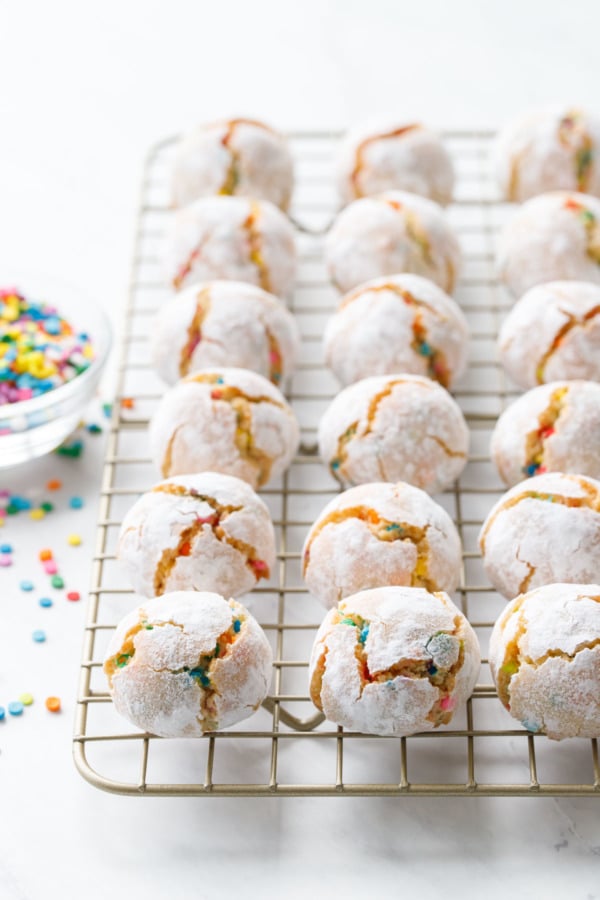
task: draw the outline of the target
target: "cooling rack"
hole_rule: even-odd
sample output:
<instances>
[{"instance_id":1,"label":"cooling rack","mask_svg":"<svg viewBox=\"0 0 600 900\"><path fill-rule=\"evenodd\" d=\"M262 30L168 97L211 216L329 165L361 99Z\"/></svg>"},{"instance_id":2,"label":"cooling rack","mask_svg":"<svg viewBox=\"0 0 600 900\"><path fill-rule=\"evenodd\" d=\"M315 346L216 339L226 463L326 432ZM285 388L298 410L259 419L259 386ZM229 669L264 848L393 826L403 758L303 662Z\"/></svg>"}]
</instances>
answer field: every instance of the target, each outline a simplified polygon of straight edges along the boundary
<instances>
[{"instance_id":1,"label":"cooling rack","mask_svg":"<svg viewBox=\"0 0 600 900\"><path fill-rule=\"evenodd\" d=\"M193 740L166 740L132 729L113 709L100 664L116 622L137 603L124 583L114 557L121 518L139 493L158 480L147 454L146 424L164 388L147 361L150 318L168 294L160 266L161 242L169 215L167 183L175 139L157 144L149 153L144 172L130 288L125 316L117 389L104 464L96 546L86 622L74 738L74 758L80 774L98 788L129 795L227 796L517 796L600 795L600 766L596 741L576 740L557 744L519 728L497 700L486 659L473 697L448 727L407 738L377 737L349 733L323 720L307 697L307 657L324 610L303 588L300 566L301 546L310 523L339 489L315 453L316 425L337 387L321 358L322 327L337 302L322 264L321 239L336 209L331 160L339 134L302 132L289 135L297 163L297 187L291 215L298 228L299 278L291 304L302 333L303 360L287 391L302 426L302 448L286 476L260 493L273 514L278 540L278 568L270 582L243 599L264 627L275 651L271 694L257 714L234 728ZM455 520L463 541L463 578L455 598L470 619L486 655L491 626L505 603L487 583L477 548L477 535L483 519L503 490L488 457L489 437L497 416L517 390L507 382L495 358L495 341L500 321L511 302L494 278L494 237L510 210L497 200L487 164L492 133L451 131L444 136L457 170L456 200L447 211L464 249L464 272L456 295L469 321L472 339L469 370L454 392L473 433L468 466L452 489L436 497Z\"/></svg>"}]
</instances>

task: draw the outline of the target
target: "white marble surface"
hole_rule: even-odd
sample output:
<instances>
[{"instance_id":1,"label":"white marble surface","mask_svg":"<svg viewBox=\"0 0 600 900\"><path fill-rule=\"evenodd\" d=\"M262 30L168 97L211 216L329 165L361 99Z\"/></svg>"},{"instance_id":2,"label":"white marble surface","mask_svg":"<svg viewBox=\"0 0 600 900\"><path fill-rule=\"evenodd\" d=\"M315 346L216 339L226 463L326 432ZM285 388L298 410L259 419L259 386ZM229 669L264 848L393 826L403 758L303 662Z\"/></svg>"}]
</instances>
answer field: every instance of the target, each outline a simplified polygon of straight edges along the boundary
<instances>
[{"instance_id":1,"label":"white marble surface","mask_svg":"<svg viewBox=\"0 0 600 900\"><path fill-rule=\"evenodd\" d=\"M134 206L143 152L152 141L198 119L229 111L251 112L282 126L338 126L372 112L396 109L441 125L495 125L526 104L562 99L596 105L600 63L596 48L600 8L593 0L559 5L527 0L482 4L460 0L414 4L387 2L212 2L106 0L99 4L0 1L1 66L0 97L0 261L6 265L39 269L89 286L117 318L127 283ZM43 584L35 554L49 541L59 554L72 586L84 591L88 580L102 439L90 439L81 464L51 459L11 473L0 473L0 484L23 490L57 474L67 483L56 502L61 508L44 522L11 521L0 536L16 546L15 567L0 574L0 691L2 702L27 689L40 701L50 692L62 695L65 711L53 718L37 703L22 719L0 725L0 900L52 900L56 897L200 898L326 895L332 888L351 897L418 892L420 896L567 896L590 899L600 895L598 802L563 800L138 800L101 794L83 782L72 766L70 739L84 606L58 601L52 610L42 610L16 587L21 576ZM86 509L70 515L65 500L73 493L86 495ZM34 646L29 636L34 627L46 627L48 643ZM69 548L64 538L74 529L85 537L82 548Z\"/></svg>"}]
</instances>

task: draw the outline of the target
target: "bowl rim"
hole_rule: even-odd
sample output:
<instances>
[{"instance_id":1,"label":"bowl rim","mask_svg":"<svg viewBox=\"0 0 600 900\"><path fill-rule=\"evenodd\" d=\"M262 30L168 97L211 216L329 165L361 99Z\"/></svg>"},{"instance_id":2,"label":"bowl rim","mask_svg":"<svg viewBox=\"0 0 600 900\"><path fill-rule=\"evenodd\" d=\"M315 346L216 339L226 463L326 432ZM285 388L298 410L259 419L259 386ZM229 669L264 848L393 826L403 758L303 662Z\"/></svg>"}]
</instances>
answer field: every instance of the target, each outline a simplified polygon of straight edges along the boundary
<instances>
[{"instance_id":1,"label":"bowl rim","mask_svg":"<svg viewBox=\"0 0 600 900\"><path fill-rule=\"evenodd\" d=\"M113 333L109 318L106 313L98 303L86 296L86 302L92 305L99 318L104 333L95 337L92 343L96 354L88 367L69 381L38 396L12 403L0 405L0 424L16 416L27 415L49 407L68 398L95 377L103 368L112 349ZM75 286L69 285L70 290L78 290ZM60 312L60 303L55 304ZM83 297L85 292L78 291Z\"/></svg>"}]
</instances>

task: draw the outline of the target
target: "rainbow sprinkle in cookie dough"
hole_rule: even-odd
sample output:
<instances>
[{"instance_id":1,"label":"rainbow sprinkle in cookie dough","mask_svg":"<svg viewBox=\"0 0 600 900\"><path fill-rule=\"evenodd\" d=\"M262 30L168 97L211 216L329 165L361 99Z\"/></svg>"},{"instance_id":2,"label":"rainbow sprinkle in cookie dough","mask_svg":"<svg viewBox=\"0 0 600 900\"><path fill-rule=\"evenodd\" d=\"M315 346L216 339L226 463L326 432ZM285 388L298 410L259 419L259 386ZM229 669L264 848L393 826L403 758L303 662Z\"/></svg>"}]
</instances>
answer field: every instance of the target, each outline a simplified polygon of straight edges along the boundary
<instances>
[{"instance_id":1,"label":"rainbow sprinkle in cookie dough","mask_svg":"<svg viewBox=\"0 0 600 900\"><path fill-rule=\"evenodd\" d=\"M60 316L56 308L48 304L30 301L17 290L0 288L0 406L30 399L45 393L68 382L85 371L94 360L94 350L89 338L86 334L76 332L70 323Z\"/></svg>"}]
</instances>

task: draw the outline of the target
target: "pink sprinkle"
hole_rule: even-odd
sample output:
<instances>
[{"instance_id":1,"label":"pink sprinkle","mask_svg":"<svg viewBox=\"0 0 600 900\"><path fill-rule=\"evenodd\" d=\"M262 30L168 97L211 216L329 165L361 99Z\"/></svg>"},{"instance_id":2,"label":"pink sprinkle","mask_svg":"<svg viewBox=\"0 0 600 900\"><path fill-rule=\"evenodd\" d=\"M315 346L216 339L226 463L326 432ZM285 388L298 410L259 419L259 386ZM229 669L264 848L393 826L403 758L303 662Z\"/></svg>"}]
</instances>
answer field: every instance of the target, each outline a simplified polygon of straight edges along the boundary
<instances>
[{"instance_id":1,"label":"pink sprinkle","mask_svg":"<svg viewBox=\"0 0 600 900\"><path fill-rule=\"evenodd\" d=\"M20 401L29 399L33 396L33 392L31 388L21 388L18 392L18 398Z\"/></svg>"},{"instance_id":2,"label":"pink sprinkle","mask_svg":"<svg viewBox=\"0 0 600 900\"><path fill-rule=\"evenodd\" d=\"M443 698L440 703L440 707L442 711L448 711L453 709L455 705L455 699L450 695Z\"/></svg>"},{"instance_id":3,"label":"pink sprinkle","mask_svg":"<svg viewBox=\"0 0 600 900\"><path fill-rule=\"evenodd\" d=\"M214 514L204 517L197 517L198 523L203 524L207 524L207 523L212 525L218 522L218 516Z\"/></svg>"},{"instance_id":4,"label":"pink sprinkle","mask_svg":"<svg viewBox=\"0 0 600 900\"><path fill-rule=\"evenodd\" d=\"M54 560L48 560L43 563L43 567L46 574L51 575L57 574L58 570L58 566Z\"/></svg>"},{"instance_id":5,"label":"pink sprinkle","mask_svg":"<svg viewBox=\"0 0 600 900\"><path fill-rule=\"evenodd\" d=\"M12 558L8 555L0 555L0 566L3 567L8 567L12 565Z\"/></svg>"},{"instance_id":6,"label":"pink sprinkle","mask_svg":"<svg viewBox=\"0 0 600 900\"><path fill-rule=\"evenodd\" d=\"M257 574L266 572L268 569L266 562L262 560L254 560L250 562L252 568Z\"/></svg>"}]
</instances>

